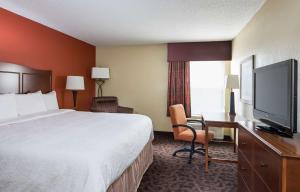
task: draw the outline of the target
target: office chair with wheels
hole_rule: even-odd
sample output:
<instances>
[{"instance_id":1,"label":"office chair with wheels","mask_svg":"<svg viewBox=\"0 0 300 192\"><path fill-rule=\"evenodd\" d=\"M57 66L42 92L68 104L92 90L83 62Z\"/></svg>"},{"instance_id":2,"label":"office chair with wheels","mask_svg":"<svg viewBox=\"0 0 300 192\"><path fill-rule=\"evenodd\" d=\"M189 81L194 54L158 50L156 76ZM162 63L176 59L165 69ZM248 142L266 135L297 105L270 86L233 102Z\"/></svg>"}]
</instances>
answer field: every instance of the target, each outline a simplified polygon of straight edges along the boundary
<instances>
[{"instance_id":1,"label":"office chair with wheels","mask_svg":"<svg viewBox=\"0 0 300 192\"><path fill-rule=\"evenodd\" d=\"M183 152L187 152L189 153L189 157L188 162L190 165L192 158L193 154L198 153L196 154L205 155L205 149L201 147L199 148L195 148L195 143L199 143L200 144L205 145L205 131L203 130L197 130L187 123L198 123L202 124L202 127L205 127L205 123L204 118L198 120L192 119L187 119L183 105L179 104L175 105L173 105L169 107L171 120L172 123L174 139L180 141L186 141L191 142L191 146L188 148L184 148L176 150L173 154L174 157L178 153ZM210 142L213 138L214 137L213 133L209 133L208 137Z\"/></svg>"}]
</instances>

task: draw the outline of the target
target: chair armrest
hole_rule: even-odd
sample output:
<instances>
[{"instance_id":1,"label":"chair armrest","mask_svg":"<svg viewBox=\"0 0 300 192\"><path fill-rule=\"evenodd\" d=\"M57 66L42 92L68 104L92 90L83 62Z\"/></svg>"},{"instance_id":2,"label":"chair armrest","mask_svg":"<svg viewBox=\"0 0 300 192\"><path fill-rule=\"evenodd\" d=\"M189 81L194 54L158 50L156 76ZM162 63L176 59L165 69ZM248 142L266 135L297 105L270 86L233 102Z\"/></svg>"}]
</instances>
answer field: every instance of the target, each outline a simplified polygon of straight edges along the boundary
<instances>
[{"instance_id":1,"label":"chair armrest","mask_svg":"<svg viewBox=\"0 0 300 192\"><path fill-rule=\"evenodd\" d=\"M187 128L191 130L193 134L193 138L192 142L194 142L196 138L197 134L196 135L196 130L192 127L188 125L180 124L176 124L178 125L173 125L173 128L183 127Z\"/></svg>"},{"instance_id":2,"label":"chair armrest","mask_svg":"<svg viewBox=\"0 0 300 192\"><path fill-rule=\"evenodd\" d=\"M132 108L126 107L118 106L118 110L117 108L118 113L133 113L134 109Z\"/></svg>"},{"instance_id":3,"label":"chair armrest","mask_svg":"<svg viewBox=\"0 0 300 192\"><path fill-rule=\"evenodd\" d=\"M187 119L187 122L190 123L201 123L204 128L206 125L205 121L204 120L194 119Z\"/></svg>"}]
</instances>

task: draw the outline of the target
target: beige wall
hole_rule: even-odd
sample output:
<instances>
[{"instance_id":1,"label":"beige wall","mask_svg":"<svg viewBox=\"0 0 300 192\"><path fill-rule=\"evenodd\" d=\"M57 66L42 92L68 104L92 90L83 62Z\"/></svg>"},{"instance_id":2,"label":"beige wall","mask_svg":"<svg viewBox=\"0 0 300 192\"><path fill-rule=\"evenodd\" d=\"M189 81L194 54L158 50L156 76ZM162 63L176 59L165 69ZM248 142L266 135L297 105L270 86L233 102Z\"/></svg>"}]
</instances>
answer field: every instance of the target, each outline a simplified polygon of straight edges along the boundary
<instances>
[{"instance_id":1,"label":"beige wall","mask_svg":"<svg viewBox=\"0 0 300 192\"><path fill-rule=\"evenodd\" d=\"M164 131L171 131L170 120L166 116L168 67L167 62L167 46L164 44L156 45L126 46L97 48L96 59L97 66L105 66L111 68L111 79L106 82L104 86L104 95L114 95L119 97L120 104L126 106L134 107L137 113L145 114L151 117L154 123L155 130ZM288 59L294 58L300 61L300 0L268 0L255 16L233 41L233 60L231 66L231 72L234 74L239 74L239 69L240 61L253 54L256 56L256 66L258 67ZM243 104L237 99L237 112L251 119L252 117L252 106ZM236 97L239 98L238 91Z\"/></svg>"},{"instance_id":2,"label":"beige wall","mask_svg":"<svg viewBox=\"0 0 300 192\"><path fill-rule=\"evenodd\" d=\"M293 58L299 60L300 62L300 0L268 0L266 3L250 22L233 41L233 52L232 73L239 74L239 69L240 61L254 54L256 57L256 68L277 62ZM252 106L243 104L238 102L239 113L243 114L249 118L252 118ZM300 116L299 113L300 111L298 105L298 120ZM298 122L298 128L299 126L299 120Z\"/></svg>"},{"instance_id":3,"label":"beige wall","mask_svg":"<svg viewBox=\"0 0 300 192\"><path fill-rule=\"evenodd\" d=\"M97 47L96 56L96 66L109 67L111 71L110 72L111 78L103 85L104 95L118 96L120 105L132 107L134 108L136 113L148 115L153 121L155 130L160 131L172 131L171 127L170 120L166 115L167 97L168 68L167 57L167 44L159 44L157 45L118 46L114 47ZM227 105L229 98L227 92L226 97L226 110L228 110L228 105ZM226 62L227 66L226 70L230 72L230 62ZM225 129L224 134L230 134L230 130Z\"/></svg>"},{"instance_id":4,"label":"beige wall","mask_svg":"<svg viewBox=\"0 0 300 192\"><path fill-rule=\"evenodd\" d=\"M155 130L162 131L171 131L170 119L166 117L167 95L168 70L167 57L167 48L166 44L159 44L157 45L129 46L107 47L98 47L96 53L96 62L97 66L108 67L110 68L111 79L107 80L103 88L105 96L106 95L118 96L120 105L133 107L137 113L148 115L153 121Z\"/></svg>"}]
</instances>

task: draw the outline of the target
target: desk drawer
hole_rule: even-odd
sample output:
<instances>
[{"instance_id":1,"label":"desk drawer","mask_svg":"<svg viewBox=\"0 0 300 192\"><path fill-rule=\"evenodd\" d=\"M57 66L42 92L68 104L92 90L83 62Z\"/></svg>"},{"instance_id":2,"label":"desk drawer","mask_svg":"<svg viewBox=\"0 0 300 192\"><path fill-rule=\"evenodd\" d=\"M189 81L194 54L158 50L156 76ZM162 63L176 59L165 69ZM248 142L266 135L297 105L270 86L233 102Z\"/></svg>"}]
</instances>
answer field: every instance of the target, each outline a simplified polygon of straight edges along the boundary
<instances>
[{"instance_id":1,"label":"desk drawer","mask_svg":"<svg viewBox=\"0 0 300 192\"><path fill-rule=\"evenodd\" d=\"M243 128L240 128L238 134L239 134L238 137L239 141L238 142L238 147L239 151L241 151L245 156L247 160L251 163L253 158L253 152L254 138L247 133Z\"/></svg>"},{"instance_id":2,"label":"desk drawer","mask_svg":"<svg viewBox=\"0 0 300 192\"><path fill-rule=\"evenodd\" d=\"M266 185L274 192L278 191L280 190L280 186L281 166L281 161L280 157L275 155L271 151L267 150L263 144L258 142L255 142L254 151L255 151L254 156L254 160L253 162L254 168L258 174L263 180Z\"/></svg>"}]
</instances>

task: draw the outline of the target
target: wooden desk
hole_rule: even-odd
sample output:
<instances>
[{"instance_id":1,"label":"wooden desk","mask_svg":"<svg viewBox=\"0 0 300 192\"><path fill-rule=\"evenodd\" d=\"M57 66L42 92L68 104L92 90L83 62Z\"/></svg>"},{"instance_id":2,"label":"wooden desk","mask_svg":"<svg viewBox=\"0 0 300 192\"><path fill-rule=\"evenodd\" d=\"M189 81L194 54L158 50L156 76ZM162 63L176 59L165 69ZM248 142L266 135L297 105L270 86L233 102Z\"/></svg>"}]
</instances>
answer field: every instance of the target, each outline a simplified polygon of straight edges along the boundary
<instances>
[{"instance_id":1,"label":"wooden desk","mask_svg":"<svg viewBox=\"0 0 300 192\"><path fill-rule=\"evenodd\" d=\"M230 116L229 114L224 112L225 113L202 113L206 123L205 132L206 139L205 150L205 171L208 171L208 162L211 161L237 163L237 161L230 160L226 159L222 159L211 157L208 156L208 135L209 127L229 128L233 128L234 130L234 152L236 152L236 129L239 128L239 121L243 121L246 120L242 117L238 115L234 116Z\"/></svg>"}]
</instances>

